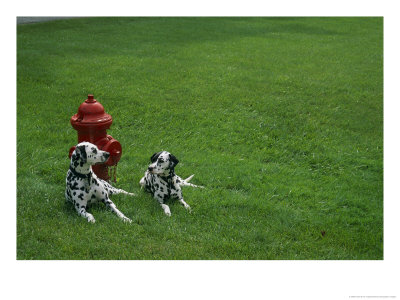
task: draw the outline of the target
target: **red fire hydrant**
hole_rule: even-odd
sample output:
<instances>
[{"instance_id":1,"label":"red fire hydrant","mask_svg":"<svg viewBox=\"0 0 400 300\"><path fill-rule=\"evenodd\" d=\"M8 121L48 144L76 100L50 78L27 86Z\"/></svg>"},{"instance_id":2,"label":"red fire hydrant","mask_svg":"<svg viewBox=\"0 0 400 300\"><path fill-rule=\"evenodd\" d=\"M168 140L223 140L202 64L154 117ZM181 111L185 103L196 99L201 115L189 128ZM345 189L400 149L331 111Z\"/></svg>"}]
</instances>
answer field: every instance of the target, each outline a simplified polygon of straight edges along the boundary
<instances>
[{"instance_id":1,"label":"red fire hydrant","mask_svg":"<svg viewBox=\"0 0 400 300\"><path fill-rule=\"evenodd\" d=\"M105 113L104 107L95 99L93 95L89 94L88 97L80 106L77 114L73 115L70 120L72 126L78 133L78 143L86 141L95 144L99 149L110 153L110 157L105 163L92 166L93 171L98 177L108 181L110 180L109 167L114 166L114 174L111 174L113 178L112 178L115 182L115 172L116 166L122 154L122 148L120 143L111 136L107 134L106 130L109 129L112 123L112 118L109 114ZM69 158L75 149L74 145L69 152Z\"/></svg>"}]
</instances>

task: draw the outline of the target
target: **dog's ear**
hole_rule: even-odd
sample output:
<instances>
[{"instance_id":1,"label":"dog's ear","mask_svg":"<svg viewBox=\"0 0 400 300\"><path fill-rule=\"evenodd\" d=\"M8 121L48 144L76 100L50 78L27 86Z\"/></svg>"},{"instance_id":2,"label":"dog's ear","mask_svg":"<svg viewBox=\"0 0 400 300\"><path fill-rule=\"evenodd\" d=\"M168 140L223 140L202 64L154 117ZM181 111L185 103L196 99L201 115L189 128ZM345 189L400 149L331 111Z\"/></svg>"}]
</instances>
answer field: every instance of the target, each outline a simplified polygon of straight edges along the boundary
<instances>
[{"instance_id":1,"label":"dog's ear","mask_svg":"<svg viewBox=\"0 0 400 300\"><path fill-rule=\"evenodd\" d=\"M74 151L73 151L71 156L71 160L74 161L78 160L80 158L80 154L79 150L75 149L77 148L75 147Z\"/></svg>"},{"instance_id":2,"label":"dog's ear","mask_svg":"<svg viewBox=\"0 0 400 300\"><path fill-rule=\"evenodd\" d=\"M171 166L172 168L176 166L179 162L179 161L174 155L170 154L170 158Z\"/></svg>"},{"instance_id":3,"label":"dog's ear","mask_svg":"<svg viewBox=\"0 0 400 300\"><path fill-rule=\"evenodd\" d=\"M151 157L150 159L153 164L158 158L162 152L156 152L158 153L154 153Z\"/></svg>"},{"instance_id":4,"label":"dog's ear","mask_svg":"<svg viewBox=\"0 0 400 300\"><path fill-rule=\"evenodd\" d=\"M80 146L76 147L75 151L77 155L77 159L81 158L81 161L84 163L88 162L87 161L87 155L86 151L85 146L81 145L83 146Z\"/></svg>"}]
</instances>

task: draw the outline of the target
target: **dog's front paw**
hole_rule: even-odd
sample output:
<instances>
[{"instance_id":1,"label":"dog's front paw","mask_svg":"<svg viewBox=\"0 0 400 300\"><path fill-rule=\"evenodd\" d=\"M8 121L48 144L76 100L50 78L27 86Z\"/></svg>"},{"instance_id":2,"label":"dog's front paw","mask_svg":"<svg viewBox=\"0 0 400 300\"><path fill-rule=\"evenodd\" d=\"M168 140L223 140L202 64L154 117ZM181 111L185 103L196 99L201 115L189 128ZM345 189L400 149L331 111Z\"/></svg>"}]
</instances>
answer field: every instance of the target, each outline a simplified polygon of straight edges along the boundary
<instances>
[{"instance_id":1,"label":"dog's front paw","mask_svg":"<svg viewBox=\"0 0 400 300\"><path fill-rule=\"evenodd\" d=\"M87 219L89 223L95 223L95 220L93 216L92 215L88 215Z\"/></svg>"},{"instance_id":2,"label":"dog's front paw","mask_svg":"<svg viewBox=\"0 0 400 300\"><path fill-rule=\"evenodd\" d=\"M187 204L184 205L184 206L186 210L189 210L187 211L191 212L191 207Z\"/></svg>"},{"instance_id":3,"label":"dog's front paw","mask_svg":"<svg viewBox=\"0 0 400 300\"><path fill-rule=\"evenodd\" d=\"M171 212L169 206L164 204L162 204L162 209L163 207L164 212L167 216L171 216Z\"/></svg>"},{"instance_id":4,"label":"dog's front paw","mask_svg":"<svg viewBox=\"0 0 400 300\"><path fill-rule=\"evenodd\" d=\"M132 193L128 193L130 192L126 193L131 196L136 196L136 194Z\"/></svg>"},{"instance_id":5,"label":"dog's front paw","mask_svg":"<svg viewBox=\"0 0 400 300\"><path fill-rule=\"evenodd\" d=\"M125 217L122 217L123 222L128 223L132 223L132 220L124 216Z\"/></svg>"}]
</instances>

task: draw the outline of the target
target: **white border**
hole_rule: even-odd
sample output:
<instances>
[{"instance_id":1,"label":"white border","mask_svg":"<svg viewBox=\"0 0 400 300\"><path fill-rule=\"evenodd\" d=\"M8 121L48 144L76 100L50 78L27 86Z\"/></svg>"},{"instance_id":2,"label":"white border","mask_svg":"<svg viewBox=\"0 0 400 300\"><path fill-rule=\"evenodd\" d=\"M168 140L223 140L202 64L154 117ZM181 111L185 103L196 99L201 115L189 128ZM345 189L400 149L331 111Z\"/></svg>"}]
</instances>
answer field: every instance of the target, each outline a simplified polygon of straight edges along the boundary
<instances>
[{"instance_id":1,"label":"white border","mask_svg":"<svg viewBox=\"0 0 400 300\"><path fill-rule=\"evenodd\" d=\"M208 0L198 1L176 0L164 1L160 0L150 1L125 1L117 0L112 2L102 1L80 1L74 0L62 2L50 1L39 1L17 1L25 3L22 5L18 5L16 11L18 16L383 16L388 10L388 4L378 5L376 1L366 0L361 2L348 0L324 1L310 0L298 1L290 0L272 1L250 0L245 1L231 0Z\"/></svg>"},{"instance_id":2,"label":"white border","mask_svg":"<svg viewBox=\"0 0 400 300\"><path fill-rule=\"evenodd\" d=\"M384 243L385 261L199 261L191 262L149 261L99 262L85 261L16 261L15 190L15 174L16 159L6 159L1 180L10 187L9 193L3 196L1 224L2 241L1 252L1 293L4 299L79 299L88 297L96 299L114 299L120 296L141 299L217 299L349 299L349 296L374 295L400 297L397 281L399 268L398 219L399 208L396 190L399 180L396 172L399 168L398 149L399 108L397 91L399 63L398 28L398 12L393 1L381 4L376 1L275 1L274 3L257 1L122 1L72 1L62 3L55 1L16 1L6 7L2 14L1 22L3 46L1 81L7 92L2 95L3 111L1 123L3 133L3 145L1 152L3 158L11 158L16 152L15 90L16 16L236 16L385 16L385 22L385 167L385 230Z\"/></svg>"}]
</instances>

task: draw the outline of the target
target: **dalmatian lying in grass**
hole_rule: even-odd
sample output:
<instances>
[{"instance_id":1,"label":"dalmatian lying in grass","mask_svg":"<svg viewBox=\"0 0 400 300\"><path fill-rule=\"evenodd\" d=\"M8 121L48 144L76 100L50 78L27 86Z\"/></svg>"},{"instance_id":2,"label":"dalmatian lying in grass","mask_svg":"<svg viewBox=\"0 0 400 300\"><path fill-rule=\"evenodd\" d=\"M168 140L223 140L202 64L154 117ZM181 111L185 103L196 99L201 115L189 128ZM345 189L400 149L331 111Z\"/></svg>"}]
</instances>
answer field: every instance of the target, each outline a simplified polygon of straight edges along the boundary
<instances>
[{"instance_id":1,"label":"dalmatian lying in grass","mask_svg":"<svg viewBox=\"0 0 400 300\"><path fill-rule=\"evenodd\" d=\"M86 211L88 205L89 205L100 200L119 217L126 222L131 222L131 220L118 210L114 203L108 198L112 195L122 193L133 196L133 193L129 193L121 189L114 188L110 184L96 176L93 172L91 166L92 165L106 162L110 155L109 153L98 149L95 145L88 142L82 142L77 145L72 155L71 160L70 167L67 173L66 182L66 189L65 194L66 200L72 202L79 215L85 218L90 222L94 223L95 221L94 216Z\"/></svg>"},{"instance_id":2,"label":"dalmatian lying in grass","mask_svg":"<svg viewBox=\"0 0 400 300\"><path fill-rule=\"evenodd\" d=\"M163 202L169 198L177 198L184 207L190 211L190 207L183 199L181 187L184 186L189 186L203 188L202 186L197 186L188 182L195 176L193 174L184 180L175 174L174 168L179 162L175 156L165 151L152 154L151 163L146 171L144 176L139 182L142 187L145 187L146 191L150 192L159 203L167 216L171 216L170 207Z\"/></svg>"}]
</instances>

